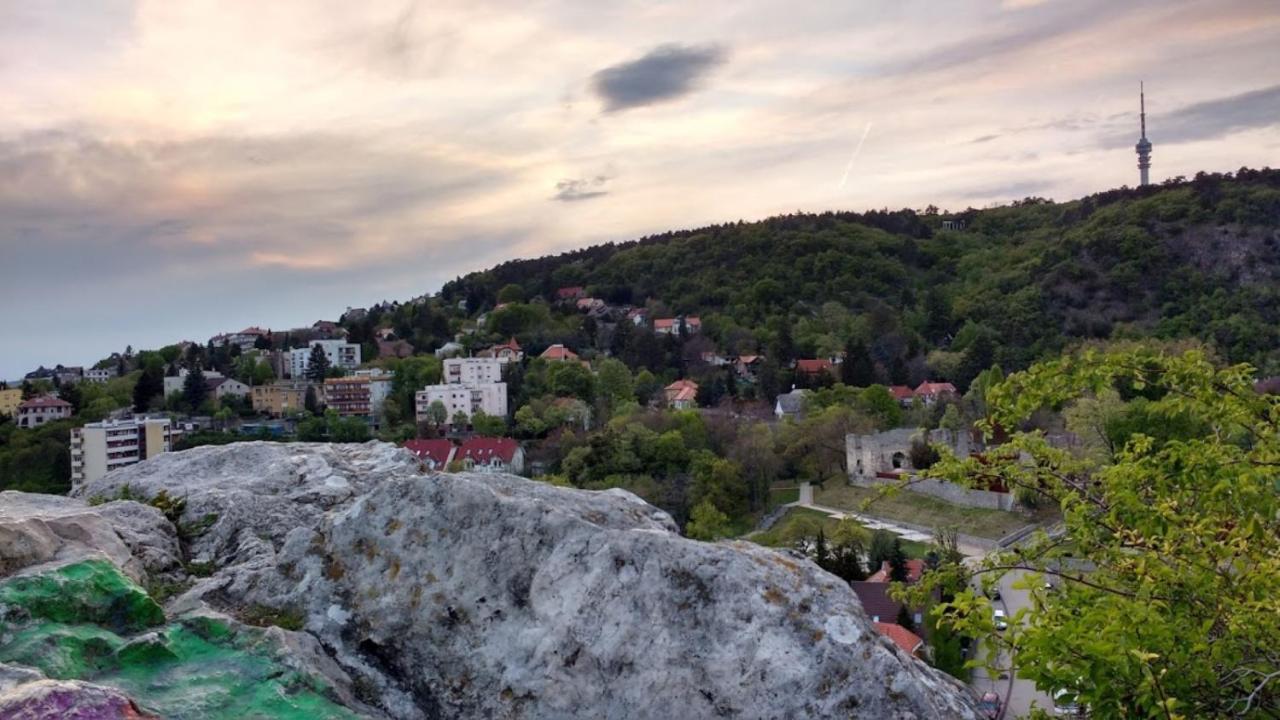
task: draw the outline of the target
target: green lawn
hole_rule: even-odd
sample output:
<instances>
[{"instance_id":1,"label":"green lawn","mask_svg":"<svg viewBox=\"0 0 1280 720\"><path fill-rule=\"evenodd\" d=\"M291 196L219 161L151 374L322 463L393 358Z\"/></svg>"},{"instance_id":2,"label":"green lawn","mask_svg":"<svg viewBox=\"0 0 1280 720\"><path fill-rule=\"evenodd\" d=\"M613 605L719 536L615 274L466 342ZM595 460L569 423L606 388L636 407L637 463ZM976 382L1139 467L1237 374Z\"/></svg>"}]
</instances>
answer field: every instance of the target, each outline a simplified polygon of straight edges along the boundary
<instances>
[{"instance_id":1,"label":"green lawn","mask_svg":"<svg viewBox=\"0 0 1280 720\"><path fill-rule=\"evenodd\" d=\"M773 488L769 489L768 508L772 509L781 505L797 502L799 498L799 487L784 487L782 488Z\"/></svg>"},{"instance_id":2,"label":"green lawn","mask_svg":"<svg viewBox=\"0 0 1280 720\"><path fill-rule=\"evenodd\" d=\"M828 483L825 488L814 488L814 504L863 513L867 515L932 527L952 526L962 533L985 538L998 539L1011 532L1034 522L1046 522L1053 519L1056 513L1041 510L1031 517L1018 513L954 505L933 497L903 489L889 495L882 495L880 489L851 486L843 483ZM862 504L869 500L871 504L864 508Z\"/></svg>"},{"instance_id":3,"label":"green lawn","mask_svg":"<svg viewBox=\"0 0 1280 720\"><path fill-rule=\"evenodd\" d=\"M821 526L827 536L831 537L840 521L821 512L807 508L792 508L769 530L746 538L758 544L771 547L779 547L790 546L796 537L805 532L803 526L815 523ZM923 558L930 548L928 544L903 539L901 544L909 558Z\"/></svg>"}]
</instances>

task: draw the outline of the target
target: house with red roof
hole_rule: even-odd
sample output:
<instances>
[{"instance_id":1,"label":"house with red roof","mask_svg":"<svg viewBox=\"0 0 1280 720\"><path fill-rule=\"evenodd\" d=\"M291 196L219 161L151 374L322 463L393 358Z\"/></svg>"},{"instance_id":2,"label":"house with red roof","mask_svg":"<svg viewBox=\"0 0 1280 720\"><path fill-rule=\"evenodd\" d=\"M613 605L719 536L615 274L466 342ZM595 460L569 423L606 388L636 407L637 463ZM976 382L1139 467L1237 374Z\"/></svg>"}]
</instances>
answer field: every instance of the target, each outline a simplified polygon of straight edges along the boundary
<instances>
[{"instance_id":1,"label":"house with red roof","mask_svg":"<svg viewBox=\"0 0 1280 720\"><path fill-rule=\"evenodd\" d=\"M931 406L942 400L957 397L958 393L954 385L948 382L937 383L933 382L925 381L918 386L914 391L915 397L919 397L925 404Z\"/></svg>"},{"instance_id":2,"label":"house with red roof","mask_svg":"<svg viewBox=\"0 0 1280 720\"><path fill-rule=\"evenodd\" d=\"M674 382L664 388L664 395L667 405L675 409L684 410L696 407L697 401L698 383L687 379L682 379Z\"/></svg>"},{"instance_id":3,"label":"house with red roof","mask_svg":"<svg viewBox=\"0 0 1280 720\"><path fill-rule=\"evenodd\" d=\"M485 472L522 473L524 469L524 451L516 440L509 438L481 437L472 437L462 443L455 454L455 460L461 463L465 469Z\"/></svg>"},{"instance_id":4,"label":"house with red roof","mask_svg":"<svg viewBox=\"0 0 1280 720\"><path fill-rule=\"evenodd\" d=\"M907 573L906 583L911 584L919 581L924 572L926 567L923 560L919 559L909 559L906 561ZM867 582L875 582L886 583L890 582L891 569L888 561L883 561L881 568L867 578Z\"/></svg>"},{"instance_id":5,"label":"house with red roof","mask_svg":"<svg viewBox=\"0 0 1280 720\"><path fill-rule=\"evenodd\" d=\"M925 659L927 649L922 638L911 631L899 625L893 623L875 622L873 624L877 632L890 640L907 654L920 659Z\"/></svg>"},{"instance_id":6,"label":"house with red roof","mask_svg":"<svg viewBox=\"0 0 1280 720\"><path fill-rule=\"evenodd\" d=\"M43 395L23 401L19 404L17 410L17 426L24 428L35 428L52 421L70 418L73 413L73 404L51 395Z\"/></svg>"},{"instance_id":7,"label":"house with red roof","mask_svg":"<svg viewBox=\"0 0 1280 720\"><path fill-rule=\"evenodd\" d=\"M658 334L671 335L679 334L682 324L687 334L694 334L701 331L701 322L699 316L679 316L668 318L656 318L653 322L653 331Z\"/></svg>"},{"instance_id":8,"label":"house with red roof","mask_svg":"<svg viewBox=\"0 0 1280 720\"><path fill-rule=\"evenodd\" d=\"M559 301L575 301L586 296L585 288L580 286L570 286L568 287L562 287L556 290L556 299Z\"/></svg>"},{"instance_id":9,"label":"house with red roof","mask_svg":"<svg viewBox=\"0 0 1280 720\"><path fill-rule=\"evenodd\" d=\"M449 439L414 439L405 441L402 446L409 450L424 463L428 470L437 471L444 471L454 458L457 448Z\"/></svg>"},{"instance_id":10,"label":"house with red roof","mask_svg":"<svg viewBox=\"0 0 1280 720\"><path fill-rule=\"evenodd\" d=\"M477 353L477 357L491 358L495 358L504 363L511 362L520 362L524 357L524 353L521 347L513 336L508 342L494 345Z\"/></svg>"},{"instance_id":11,"label":"house with red roof","mask_svg":"<svg viewBox=\"0 0 1280 720\"><path fill-rule=\"evenodd\" d=\"M574 352L566 347L562 344L553 344L546 349L539 357L543 359L554 361L575 361L579 360L579 356Z\"/></svg>"},{"instance_id":12,"label":"house with red roof","mask_svg":"<svg viewBox=\"0 0 1280 720\"><path fill-rule=\"evenodd\" d=\"M915 396L914 390L908 386L902 385L893 385L888 388L890 393L899 404L904 407L910 407Z\"/></svg>"},{"instance_id":13,"label":"house with red roof","mask_svg":"<svg viewBox=\"0 0 1280 720\"><path fill-rule=\"evenodd\" d=\"M412 356L414 352L414 348L408 341L400 339L381 339L376 341L379 358L404 358Z\"/></svg>"},{"instance_id":14,"label":"house with red roof","mask_svg":"<svg viewBox=\"0 0 1280 720\"><path fill-rule=\"evenodd\" d=\"M831 360L824 358L819 358L815 359L797 359L795 362L795 369L797 373L812 377L824 374L831 374L834 369L834 365Z\"/></svg>"}]
</instances>

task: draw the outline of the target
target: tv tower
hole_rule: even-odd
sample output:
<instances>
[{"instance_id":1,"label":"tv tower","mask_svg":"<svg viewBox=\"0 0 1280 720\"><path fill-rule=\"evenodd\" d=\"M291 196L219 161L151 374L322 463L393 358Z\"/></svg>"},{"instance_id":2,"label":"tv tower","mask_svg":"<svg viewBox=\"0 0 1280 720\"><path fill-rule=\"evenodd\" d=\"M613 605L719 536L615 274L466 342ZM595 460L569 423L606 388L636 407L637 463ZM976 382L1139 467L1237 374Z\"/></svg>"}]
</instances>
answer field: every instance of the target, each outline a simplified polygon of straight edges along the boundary
<instances>
[{"instance_id":1,"label":"tv tower","mask_svg":"<svg viewBox=\"0 0 1280 720\"><path fill-rule=\"evenodd\" d=\"M1145 186L1149 184L1150 157L1152 144L1147 138L1145 132L1145 97L1143 83L1140 82L1140 114L1141 136L1135 147L1138 157L1138 167L1140 171L1140 186Z\"/></svg>"}]
</instances>

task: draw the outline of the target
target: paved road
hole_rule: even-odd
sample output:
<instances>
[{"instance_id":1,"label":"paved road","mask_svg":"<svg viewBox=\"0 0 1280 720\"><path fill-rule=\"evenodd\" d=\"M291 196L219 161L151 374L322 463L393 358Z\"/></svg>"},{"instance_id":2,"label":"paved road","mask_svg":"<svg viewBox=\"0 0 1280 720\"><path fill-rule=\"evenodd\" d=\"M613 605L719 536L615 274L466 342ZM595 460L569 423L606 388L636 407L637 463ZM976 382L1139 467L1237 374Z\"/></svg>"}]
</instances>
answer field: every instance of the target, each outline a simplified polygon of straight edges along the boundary
<instances>
[{"instance_id":1,"label":"paved road","mask_svg":"<svg viewBox=\"0 0 1280 720\"><path fill-rule=\"evenodd\" d=\"M1001 695L1003 712L1001 717L1010 720L1024 716L1030 711L1033 701L1039 708L1052 709L1052 701L1047 693L1039 692L1031 681L1011 677L1007 674L1003 677L990 678L981 670L975 670L972 685L980 693L995 691ZM1024 575L1021 571L1007 573L1000 583L1001 601L993 603L997 607L1002 607L1010 618L1021 609L1030 607L1030 600L1027 591L1013 588L1012 584ZM1008 667L1010 658L1001 656L1000 667Z\"/></svg>"},{"instance_id":2,"label":"paved road","mask_svg":"<svg viewBox=\"0 0 1280 720\"><path fill-rule=\"evenodd\" d=\"M872 530L885 529L907 540L924 543L933 543L932 535L902 526L891 521L855 512L814 504L812 486L808 483L802 483L798 501L789 505L819 511L837 519L852 519ZM981 557L986 554L986 550L960 542L959 549L964 555L971 557Z\"/></svg>"}]
</instances>

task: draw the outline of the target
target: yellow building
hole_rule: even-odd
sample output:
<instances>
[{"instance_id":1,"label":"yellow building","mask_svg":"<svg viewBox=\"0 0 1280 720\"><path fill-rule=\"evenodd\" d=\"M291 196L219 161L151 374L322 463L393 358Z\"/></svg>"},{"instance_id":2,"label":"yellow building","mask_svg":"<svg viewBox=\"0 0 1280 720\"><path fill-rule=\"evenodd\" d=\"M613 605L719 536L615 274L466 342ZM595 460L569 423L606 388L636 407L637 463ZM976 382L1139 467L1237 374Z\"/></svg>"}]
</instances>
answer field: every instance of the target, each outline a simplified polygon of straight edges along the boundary
<instances>
[{"instance_id":1,"label":"yellow building","mask_svg":"<svg viewBox=\"0 0 1280 720\"><path fill-rule=\"evenodd\" d=\"M6 415L12 418L16 418L18 407L22 400L22 390L18 388L0 389L0 415Z\"/></svg>"},{"instance_id":2,"label":"yellow building","mask_svg":"<svg viewBox=\"0 0 1280 720\"><path fill-rule=\"evenodd\" d=\"M251 393L253 409L257 412L269 415L273 417L281 417L299 412L305 409L306 383L280 382L252 387Z\"/></svg>"}]
</instances>

